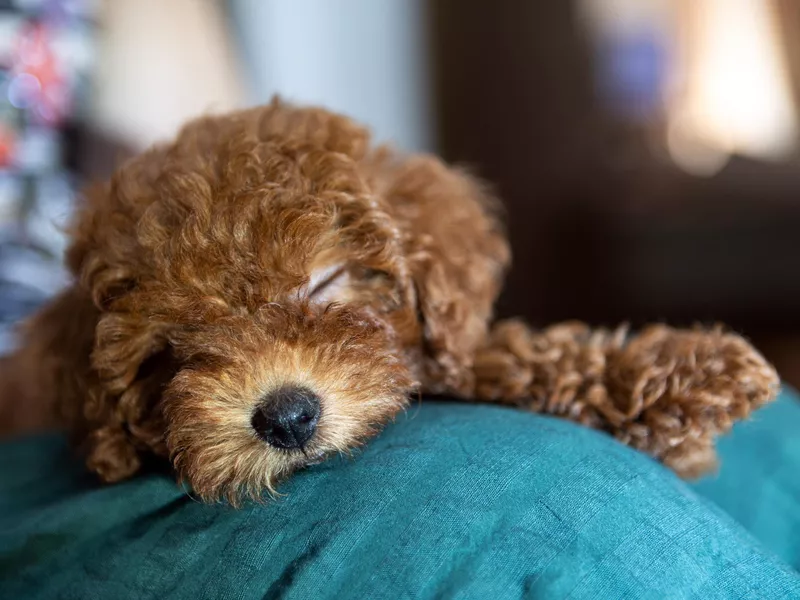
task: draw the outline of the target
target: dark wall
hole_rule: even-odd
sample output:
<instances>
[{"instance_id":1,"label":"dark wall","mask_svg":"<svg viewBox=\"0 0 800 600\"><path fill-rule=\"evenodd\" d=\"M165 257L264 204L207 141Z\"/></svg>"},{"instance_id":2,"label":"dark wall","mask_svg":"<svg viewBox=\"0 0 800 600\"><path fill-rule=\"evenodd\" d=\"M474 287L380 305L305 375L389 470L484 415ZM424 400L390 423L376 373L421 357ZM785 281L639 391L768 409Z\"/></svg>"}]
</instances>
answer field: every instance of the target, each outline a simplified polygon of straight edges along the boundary
<instances>
[{"instance_id":1,"label":"dark wall","mask_svg":"<svg viewBox=\"0 0 800 600\"><path fill-rule=\"evenodd\" d=\"M441 0L431 3L431 26L440 147L446 159L468 163L495 185L509 211L508 228L516 260L499 307L501 315L520 314L537 325L573 317L599 323L658 320L687 324L697 321L723 321L752 336L800 333L800 170L793 164L771 166L738 159L713 179L697 178L684 174L652 150L652 129L624 124L607 113L598 101L593 81L593 55L572 11L572 2L484 2L476 0Z\"/></svg>"}]
</instances>

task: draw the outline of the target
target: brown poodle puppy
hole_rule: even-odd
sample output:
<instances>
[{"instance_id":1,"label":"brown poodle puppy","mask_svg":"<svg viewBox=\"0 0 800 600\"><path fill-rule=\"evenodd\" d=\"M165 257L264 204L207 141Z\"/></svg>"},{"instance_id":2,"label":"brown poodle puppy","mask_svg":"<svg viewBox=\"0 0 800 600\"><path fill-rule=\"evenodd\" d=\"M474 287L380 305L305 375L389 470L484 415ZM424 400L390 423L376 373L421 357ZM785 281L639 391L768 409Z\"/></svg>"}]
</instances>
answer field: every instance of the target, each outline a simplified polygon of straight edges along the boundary
<instances>
[{"instance_id":1,"label":"brown poodle puppy","mask_svg":"<svg viewBox=\"0 0 800 600\"><path fill-rule=\"evenodd\" d=\"M92 470L109 482L132 476L147 453L170 458L180 477L204 500L256 498L294 470L360 444L407 405L412 394L422 392L506 402L563 416L604 430L668 463L682 474L695 474L713 465L713 438L774 396L778 378L770 366L740 337L719 332L680 332L657 326L636 338L567 324L536 334L514 321L488 326L510 255L493 198L477 180L431 156L398 156L383 148L370 148L367 131L346 118L318 109L301 109L275 101L269 106L189 123L172 144L155 147L120 168L108 185L89 190L76 220L67 260L76 282L27 324L18 353L10 359L7 384L21 400L53 402L72 428Z\"/></svg>"}]
</instances>

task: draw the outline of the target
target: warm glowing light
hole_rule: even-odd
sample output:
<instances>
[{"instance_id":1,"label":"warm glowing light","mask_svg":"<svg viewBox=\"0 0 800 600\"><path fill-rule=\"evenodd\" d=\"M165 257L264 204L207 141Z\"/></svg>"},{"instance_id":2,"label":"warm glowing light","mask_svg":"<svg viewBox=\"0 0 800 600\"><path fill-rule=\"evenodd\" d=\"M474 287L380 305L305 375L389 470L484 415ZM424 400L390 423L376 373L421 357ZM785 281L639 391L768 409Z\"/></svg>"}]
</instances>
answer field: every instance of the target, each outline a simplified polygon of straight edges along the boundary
<instances>
[{"instance_id":1,"label":"warm glowing light","mask_svg":"<svg viewBox=\"0 0 800 600\"><path fill-rule=\"evenodd\" d=\"M683 91L669 112L668 148L676 163L693 172L712 174L724 165L728 156L734 153L767 159L784 156L793 149L797 135L798 124L785 61L779 45L779 37L769 4L761 0L685 0L687 23Z\"/></svg>"}]
</instances>

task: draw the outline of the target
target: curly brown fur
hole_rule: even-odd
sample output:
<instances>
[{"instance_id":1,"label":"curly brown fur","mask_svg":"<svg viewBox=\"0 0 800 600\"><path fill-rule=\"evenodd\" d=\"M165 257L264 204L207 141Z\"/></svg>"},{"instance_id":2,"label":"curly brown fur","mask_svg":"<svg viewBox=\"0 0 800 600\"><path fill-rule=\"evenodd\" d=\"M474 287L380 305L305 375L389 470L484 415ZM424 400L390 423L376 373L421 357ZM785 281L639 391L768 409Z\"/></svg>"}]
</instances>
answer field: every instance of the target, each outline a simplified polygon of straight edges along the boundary
<instances>
[{"instance_id":1,"label":"curly brown fur","mask_svg":"<svg viewBox=\"0 0 800 600\"><path fill-rule=\"evenodd\" d=\"M429 155L406 156L370 146L367 131L341 115L274 102L266 107L190 122L173 143L155 147L121 167L108 184L89 189L75 222L67 262L76 282L31 321L7 370L18 374L19 401L57 405L85 453L88 467L110 482L134 475L145 454L170 457L179 475L203 500L257 498L296 468L360 444L407 405L409 397L418 391L509 401L530 393L529 408L578 418L660 458L684 473L709 462L712 437L773 393L774 374L742 339L718 334L647 333L631 341L602 332L556 327L539 338L519 325L501 324L489 333L492 309L511 255L491 196L477 180ZM297 452L271 446L258 437L250 424L257 406L286 385L300 385L320 397L321 413L314 438Z\"/></svg>"},{"instance_id":2,"label":"curly brown fur","mask_svg":"<svg viewBox=\"0 0 800 600\"><path fill-rule=\"evenodd\" d=\"M475 361L477 399L509 402L534 411L564 417L610 433L620 440L661 460L683 477L694 477L716 467L714 443L717 436L730 430L735 420L747 418L751 412L773 399L779 382L774 370L755 349L739 336L720 330L678 330L660 325L650 326L638 335L629 336L624 327L611 331L601 329L593 330L580 323L566 323L553 326L542 332L533 332L521 322L512 320L496 323L485 346L478 351Z\"/></svg>"}]
</instances>

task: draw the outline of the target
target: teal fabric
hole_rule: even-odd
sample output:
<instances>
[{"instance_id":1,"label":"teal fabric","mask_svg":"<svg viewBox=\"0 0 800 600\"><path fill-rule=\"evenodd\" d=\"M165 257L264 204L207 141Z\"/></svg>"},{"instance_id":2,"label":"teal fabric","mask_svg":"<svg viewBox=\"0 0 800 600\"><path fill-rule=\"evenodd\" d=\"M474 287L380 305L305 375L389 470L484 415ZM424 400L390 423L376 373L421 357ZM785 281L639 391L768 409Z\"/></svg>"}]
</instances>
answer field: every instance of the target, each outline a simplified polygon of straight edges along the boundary
<instances>
[{"instance_id":1,"label":"teal fabric","mask_svg":"<svg viewBox=\"0 0 800 600\"><path fill-rule=\"evenodd\" d=\"M697 492L711 499L725 510L762 542L795 568L800 571L800 397L794 390L786 389L778 401L757 412L750 421L737 425L734 434L720 439L719 446L722 467L716 476L708 477L693 486Z\"/></svg>"},{"instance_id":2,"label":"teal fabric","mask_svg":"<svg viewBox=\"0 0 800 600\"><path fill-rule=\"evenodd\" d=\"M800 598L800 576L714 503L702 497L656 463L600 434L560 421L496 407L431 402L410 410L354 459L336 459L303 472L281 487L282 499L241 509L202 505L185 496L167 476L152 475L111 487L98 487L68 455L63 440L51 435L0 445L0 598L162 599L249 598L494 598L699 598ZM723 476L704 490L721 503L728 484ZM767 486L771 474L763 469L757 481ZM751 494L751 486L735 491L738 496ZM785 496L753 496L749 502ZM797 451L788 442L780 454ZM781 408L763 418L784 416Z\"/></svg>"}]
</instances>

